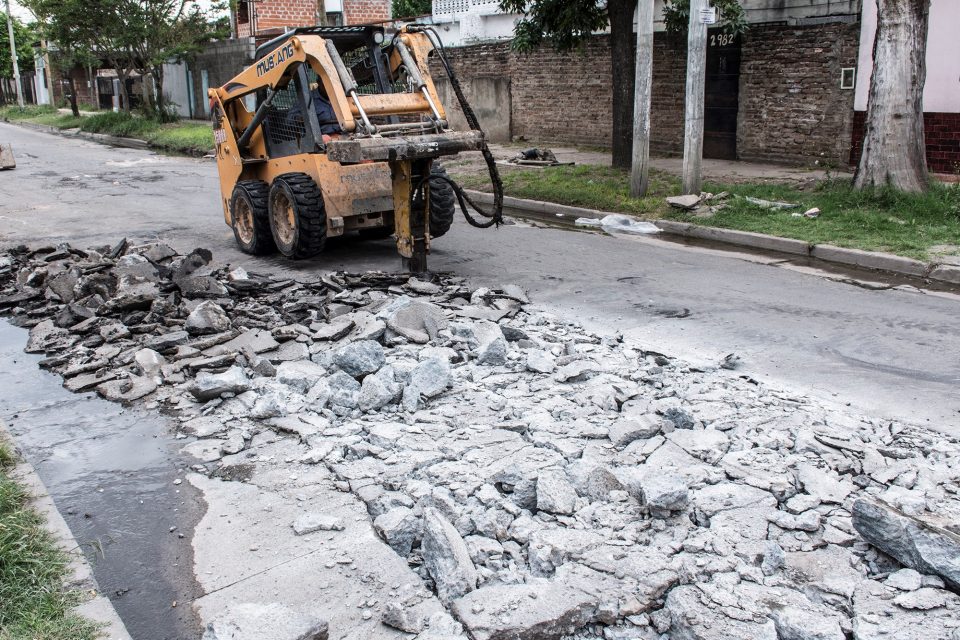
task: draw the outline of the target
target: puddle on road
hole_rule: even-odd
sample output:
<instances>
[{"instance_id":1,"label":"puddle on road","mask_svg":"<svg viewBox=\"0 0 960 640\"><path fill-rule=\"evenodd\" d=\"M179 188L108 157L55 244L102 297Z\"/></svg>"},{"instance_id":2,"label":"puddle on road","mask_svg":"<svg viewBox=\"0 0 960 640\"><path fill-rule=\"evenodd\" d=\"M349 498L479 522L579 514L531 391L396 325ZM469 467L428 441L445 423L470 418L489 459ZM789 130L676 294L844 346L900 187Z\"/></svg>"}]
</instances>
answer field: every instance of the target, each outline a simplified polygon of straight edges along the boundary
<instances>
[{"instance_id":1,"label":"puddle on road","mask_svg":"<svg viewBox=\"0 0 960 640\"><path fill-rule=\"evenodd\" d=\"M23 353L27 331L0 320L0 418L6 422L16 439L18 446L37 471L91 563L101 591L111 599L133 638L140 640L195 640L201 633L189 601L201 594L194 580L191 541L193 528L206 509L200 496L188 482L172 484L187 464L175 454L180 445L170 437L164 417L102 400L92 393L74 395L62 387L60 377L40 369L36 364L42 357Z\"/></svg>"}]
</instances>

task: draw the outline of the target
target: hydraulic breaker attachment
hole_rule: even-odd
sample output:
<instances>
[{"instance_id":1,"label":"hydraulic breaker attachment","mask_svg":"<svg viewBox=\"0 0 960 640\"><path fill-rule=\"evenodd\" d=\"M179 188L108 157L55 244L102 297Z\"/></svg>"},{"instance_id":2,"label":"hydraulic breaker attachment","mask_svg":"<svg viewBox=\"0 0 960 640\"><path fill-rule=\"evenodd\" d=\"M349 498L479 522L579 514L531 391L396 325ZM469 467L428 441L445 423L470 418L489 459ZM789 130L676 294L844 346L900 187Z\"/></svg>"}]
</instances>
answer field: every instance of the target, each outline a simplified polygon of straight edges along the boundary
<instances>
[{"instance_id":1,"label":"hydraulic breaker attachment","mask_svg":"<svg viewBox=\"0 0 960 640\"><path fill-rule=\"evenodd\" d=\"M432 163L430 159L417 159L390 162L393 188L395 232L398 251L401 255L404 268L411 273L424 273L427 269L427 255L429 251L430 241L428 213L429 209L429 178Z\"/></svg>"}]
</instances>

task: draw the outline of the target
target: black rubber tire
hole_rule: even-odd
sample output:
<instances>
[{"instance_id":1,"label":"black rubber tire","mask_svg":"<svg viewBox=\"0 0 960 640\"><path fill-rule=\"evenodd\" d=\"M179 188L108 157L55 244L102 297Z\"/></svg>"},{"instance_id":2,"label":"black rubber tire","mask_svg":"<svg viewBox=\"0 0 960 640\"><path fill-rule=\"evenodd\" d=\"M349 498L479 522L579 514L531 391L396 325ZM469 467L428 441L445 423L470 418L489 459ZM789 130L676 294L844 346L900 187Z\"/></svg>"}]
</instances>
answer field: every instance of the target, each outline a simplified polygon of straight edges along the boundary
<instances>
[{"instance_id":1,"label":"black rubber tire","mask_svg":"<svg viewBox=\"0 0 960 640\"><path fill-rule=\"evenodd\" d=\"M444 180L436 179L435 176L448 177L445 169L437 164L434 164L431 169L431 178L429 182L430 190L430 202L429 221L431 238L441 237L449 231L454 219L456 203L455 193L451 185Z\"/></svg>"},{"instance_id":2,"label":"black rubber tire","mask_svg":"<svg viewBox=\"0 0 960 640\"><path fill-rule=\"evenodd\" d=\"M266 255L276 251L269 220L268 211L268 203L269 187L265 182L257 180L239 181L235 186L230 201L231 225L238 245L242 252L254 255ZM247 207L252 215L252 228L243 229L237 214L239 207Z\"/></svg>"},{"instance_id":3,"label":"black rubber tire","mask_svg":"<svg viewBox=\"0 0 960 640\"><path fill-rule=\"evenodd\" d=\"M309 175L302 173L287 173L276 178L270 188L269 203L269 219L273 240L280 253L292 259L303 259L311 257L321 252L325 246L327 226L322 194L316 183ZM279 204L289 203L293 210L293 225L279 223L275 208Z\"/></svg>"}]
</instances>

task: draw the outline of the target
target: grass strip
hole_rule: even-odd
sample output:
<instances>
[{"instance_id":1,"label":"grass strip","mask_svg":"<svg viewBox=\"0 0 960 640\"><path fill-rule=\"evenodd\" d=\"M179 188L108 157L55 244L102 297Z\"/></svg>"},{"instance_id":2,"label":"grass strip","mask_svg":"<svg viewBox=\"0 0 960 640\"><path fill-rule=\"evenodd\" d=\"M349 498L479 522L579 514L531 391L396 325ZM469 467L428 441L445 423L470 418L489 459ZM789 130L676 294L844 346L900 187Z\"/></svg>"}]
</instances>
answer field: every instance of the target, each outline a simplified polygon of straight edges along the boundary
<instances>
[{"instance_id":1,"label":"grass strip","mask_svg":"<svg viewBox=\"0 0 960 640\"><path fill-rule=\"evenodd\" d=\"M52 536L44 527L44 520L29 505L29 495L8 475L16 462L13 453L6 443L0 442L0 640L92 640L99 637L99 626L70 611L79 601L79 593L65 590L63 585L68 569L68 557L57 546Z\"/></svg>"},{"instance_id":2,"label":"grass strip","mask_svg":"<svg viewBox=\"0 0 960 640\"><path fill-rule=\"evenodd\" d=\"M25 122L50 126L60 129L78 128L84 132L139 139L145 140L152 147L166 151L196 156L208 153L214 146L211 126L205 123L191 122L179 122L164 124L145 118L121 112L106 111L78 118L62 114L51 106L42 106L12 107L0 108L0 119L16 122Z\"/></svg>"},{"instance_id":3,"label":"grass strip","mask_svg":"<svg viewBox=\"0 0 960 640\"><path fill-rule=\"evenodd\" d=\"M508 168L502 172L506 195L607 211L640 215L648 219L668 219L797 239L816 244L826 244L872 251L882 251L919 259L929 259L940 254L960 255L960 185L933 184L926 194L907 194L890 189L855 191L847 179L830 179L807 185L757 183L737 184L707 183L703 190L714 193L727 192L732 196L724 201L725 207L711 217L699 217L668 206L663 198L680 193L680 180L674 176L658 171L651 171L651 187L646 198L629 197L629 173L612 167L589 165L577 165L532 170ZM457 175L454 167L450 172L466 187L490 191L489 179L484 175L469 174ZM763 208L746 200L748 196L767 200L794 203L796 207L780 211ZM821 209L820 217L814 219L793 216L815 207Z\"/></svg>"}]
</instances>

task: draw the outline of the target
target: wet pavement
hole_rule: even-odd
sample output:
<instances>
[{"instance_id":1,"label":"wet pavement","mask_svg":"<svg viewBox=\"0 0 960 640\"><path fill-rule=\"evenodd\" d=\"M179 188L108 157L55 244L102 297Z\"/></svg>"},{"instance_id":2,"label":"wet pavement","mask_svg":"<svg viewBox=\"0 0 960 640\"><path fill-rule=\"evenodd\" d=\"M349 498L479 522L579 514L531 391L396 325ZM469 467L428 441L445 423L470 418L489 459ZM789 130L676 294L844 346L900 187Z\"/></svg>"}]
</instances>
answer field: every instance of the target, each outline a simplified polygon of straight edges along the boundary
<instances>
[{"instance_id":1,"label":"wet pavement","mask_svg":"<svg viewBox=\"0 0 960 640\"><path fill-rule=\"evenodd\" d=\"M191 532L206 509L198 491L188 483L174 484L175 479L184 477L186 463L174 453L183 445L169 436L167 420L157 413L127 408L98 398L94 393L74 394L61 387L61 378L36 366L42 357L23 353L28 331L0 321L0 419L7 423L26 459L35 467L91 565L101 590L113 603L132 637L138 640L196 640L200 628L189 601L201 594L193 576Z\"/></svg>"}]
</instances>

